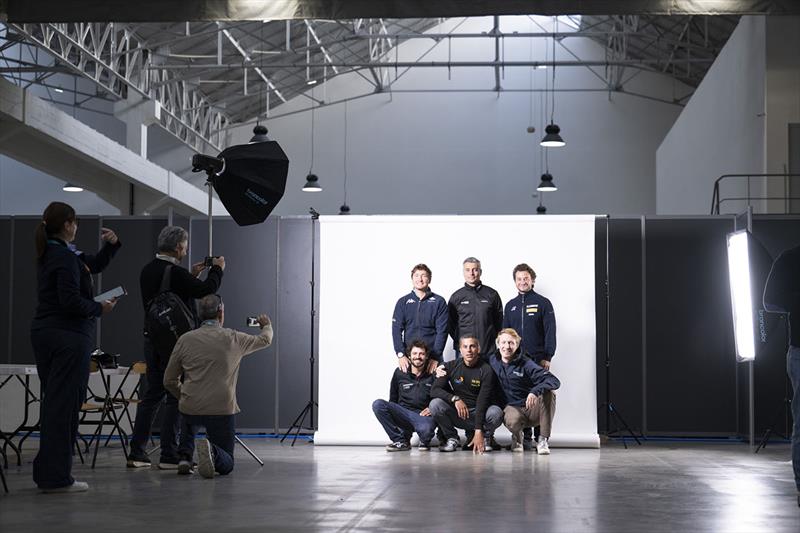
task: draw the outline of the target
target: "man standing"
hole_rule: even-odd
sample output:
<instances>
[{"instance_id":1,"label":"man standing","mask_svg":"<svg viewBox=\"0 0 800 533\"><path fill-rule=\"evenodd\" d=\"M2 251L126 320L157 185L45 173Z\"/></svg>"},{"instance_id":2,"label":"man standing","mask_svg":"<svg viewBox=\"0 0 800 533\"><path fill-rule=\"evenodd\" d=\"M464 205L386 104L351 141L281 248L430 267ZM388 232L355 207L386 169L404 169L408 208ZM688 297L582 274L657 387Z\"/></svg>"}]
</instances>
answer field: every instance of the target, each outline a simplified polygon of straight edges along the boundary
<instances>
[{"instance_id":1,"label":"man standing","mask_svg":"<svg viewBox=\"0 0 800 533\"><path fill-rule=\"evenodd\" d=\"M495 349L495 340L497 333L502 328L503 314L503 308L499 294L492 288L482 284L480 278L482 273L480 261L474 257L468 257L463 263L464 286L453 293L448 303L450 333L456 346L461 338L470 335L477 339L480 345L485 351L480 354L483 359L488 361L489 356L493 354Z\"/></svg>"},{"instance_id":2,"label":"man standing","mask_svg":"<svg viewBox=\"0 0 800 533\"><path fill-rule=\"evenodd\" d=\"M385 449L390 452L410 450L410 440L413 432L417 432L419 439L419 451L428 451L436 426L429 409L430 393L435 377L429 370L428 346L423 341L415 340L410 343L406 357L410 360L410 370L395 369L390 386L390 398L388 402L381 399L375 400L372 405L373 412L392 442Z\"/></svg>"},{"instance_id":3,"label":"man standing","mask_svg":"<svg viewBox=\"0 0 800 533\"><path fill-rule=\"evenodd\" d=\"M765 288L763 299L765 309L770 312L788 313L788 324L790 337L789 348L787 354L787 370L793 389L793 395L791 405L793 420L793 429L791 443L793 471L797 490L797 502L800 507L800 325L794 324L794 319L800 315L800 245L782 253L773 264Z\"/></svg>"},{"instance_id":4,"label":"man standing","mask_svg":"<svg viewBox=\"0 0 800 533\"><path fill-rule=\"evenodd\" d=\"M273 337L271 322L266 314L259 315L258 320L261 330L260 335L251 335L222 327L224 322L224 305L219 295L211 294L198 301L198 314L202 322L200 327L181 336L173 351L164 375L164 387L179 400L179 408L182 420L178 473L187 474L191 473L195 436L201 427L205 427L208 439L201 439L198 444L198 471L204 478L214 478L215 472L223 475L230 473L234 467L233 451L235 436L234 415L240 411L236 398L236 388L241 360L246 355L269 346Z\"/></svg>"},{"instance_id":5,"label":"man standing","mask_svg":"<svg viewBox=\"0 0 800 533\"><path fill-rule=\"evenodd\" d=\"M534 270L524 262L515 267L512 274L519 295L506 304L503 319L503 328L513 328L522 338L522 352L535 361L538 365L547 370L555 353L556 347L556 323L553 307L549 299L537 293L533 289L536 278Z\"/></svg>"},{"instance_id":6,"label":"man standing","mask_svg":"<svg viewBox=\"0 0 800 533\"><path fill-rule=\"evenodd\" d=\"M408 371L410 363L407 350L416 339L422 341L431 349L428 355L430 367L428 371L432 372L438 364L443 361L443 352L448 332L448 320L447 305L442 297L433 293L429 286L432 276L431 270L424 264L419 264L413 267L411 274L413 289L408 295L402 297L397 301L392 318L392 337L399 368L404 372Z\"/></svg>"},{"instance_id":7,"label":"man standing","mask_svg":"<svg viewBox=\"0 0 800 533\"><path fill-rule=\"evenodd\" d=\"M474 454L492 451L493 433L503 420L502 410L497 405L490 405L494 386L495 376L489 364L480 358L480 344L476 337L467 335L460 339L459 346L461 357L445 363L443 370L445 374L435 380L431 390L430 411L447 442L439 448L441 452L453 452L459 447L459 440L456 426L467 431L467 446L472 447Z\"/></svg>"},{"instance_id":8,"label":"man standing","mask_svg":"<svg viewBox=\"0 0 800 533\"><path fill-rule=\"evenodd\" d=\"M541 426L541 434L537 444L538 455L550 455L549 440L555 409L555 394L552 392L560 387L560 381L551 373L524 356L517 354L521 338L514 329L507 328L500 331L496 342L499 354L493 357L490 362L505 397L504 422L512 435L511 452L520 452L524 450L520 436L522 429L537 426Z\"/></svg>"},{"instance_id":9,"label":"man standing","mask_svg":"<svg viewBox=\"0 0 800 533\"><path fill-rule=\"evenodd\" d=\"M503 327L514 329L522 337L522 353L531 358L541 367L548 370L556 349L556 325L553 307L549 299L533 291L537 273L528 265L523 263L515 267L512 274L519 295L506 304L503 321ZM533 450L532 432L530 427L525 427L523 445L525 450ZM537 425L537 439L539 434Z\"/></svg>"},{"instance_id":10,"label":"man standing","mask_svg":"<svg viewBox=\"0 0 800 533\"><path fill-rule=\"evenodd\" d=\"M145 452L145 446L150 435L153 419L161 402L165 399L160 435L160 459L158 465L160 469L175 469L178 465L177 447L178 415L178 399L166 392L163 386L164 373L171 353L158 353L150 339L145 336L143 349L147 367L147 387L141 402L138 406L131 439L130 451L127 462L128 467L149 467L151 463ZM190 311L194 312L194 300L216 292L220 285L225 265L224 257L215 258L204 282L197 278L205 268L203 261L192 265L191 273L178 264L188 253L188 234L182 227L168 226L161 230L157 240L158 251L152 261L145 265L140 274L140 285L145 313L151 300L159 293L166 268L171 265L169 290L182 299Z\"/></svg>"}]
</instances>

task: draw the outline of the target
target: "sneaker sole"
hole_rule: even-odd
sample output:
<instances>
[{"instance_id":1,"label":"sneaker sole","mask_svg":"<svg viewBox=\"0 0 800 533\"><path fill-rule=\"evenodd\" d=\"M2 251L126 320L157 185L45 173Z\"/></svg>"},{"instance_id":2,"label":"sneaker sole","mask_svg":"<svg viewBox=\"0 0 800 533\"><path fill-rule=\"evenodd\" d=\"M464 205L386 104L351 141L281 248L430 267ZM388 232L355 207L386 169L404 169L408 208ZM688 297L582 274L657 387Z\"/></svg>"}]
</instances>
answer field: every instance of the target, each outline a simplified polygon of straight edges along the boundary
<instances>
[{"instance_id":1,"label":"sneaker sole","mask_svg":"<svg viewBox=\"0 0 800 533\"><path fill-rule=\"evenodd\" d=\"M149 468L153 465L149 462L134 460L128 460L127 463L127 468Z\"/></svg>"},{"instance_id":2,"label":"sneaker sole","mask_svg":"<svg viewBox=\"0 0 800 533\"><path fill-rule=\"evenodd\" d=\"M158 465L158 469L161 470L176 470L180 467L179 466L178 464L168 463L159 463Z\"/></svg>"},{"instance_id":3,"label":"sneaker sole","mask_svg":"<svg viewBox=\"0 0 800 533\"><path fill-rule=\"evenodd\" d=\"M210 445L207 439L200 439L197 444L198 464L198 470L201 476L208 479L213 478L215 474L214 465Z\"/></svg>"},{"instance_id":4,"label":"sneaker sole","mask_svg":"<svg viewBox=\"0 0 800 533\"><path fill-rule=\"evenodd\" d=\"M191 465L179 465L177 471L179 475L187 475L191 474L192 470L192 469Z\"/></svg>"}]
</instances>

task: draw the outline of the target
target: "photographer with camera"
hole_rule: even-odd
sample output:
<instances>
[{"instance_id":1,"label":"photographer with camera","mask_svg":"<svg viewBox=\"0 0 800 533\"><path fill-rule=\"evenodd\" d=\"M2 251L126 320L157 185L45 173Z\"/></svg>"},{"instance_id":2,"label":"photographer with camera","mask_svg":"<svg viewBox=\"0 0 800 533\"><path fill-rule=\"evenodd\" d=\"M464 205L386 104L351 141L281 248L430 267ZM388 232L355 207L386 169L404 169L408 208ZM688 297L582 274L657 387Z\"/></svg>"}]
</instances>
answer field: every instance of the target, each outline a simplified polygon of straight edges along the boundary
<instances>
[{"instance_id":1,"label":"photographer with camera","mask_svg":"<svg viewBox=\"0 0 800 533\"><path fill-rule=\"evenodd\" d=\"M158 250L154 259L143 267L140 276L140 285L145 313L144 355L147 365L147 388L137 409L127 466L132 468L141 467L150 467L151 463L145 451L153 420L159 405L165 400L160 435L160 459L158 465L160 469L176 469L178 465L177 445L178 417L178 400L163 388L164 373L177 338L183 333L196 327L197 321L194 300L214 293L219 289L225 267L225 257L210 258L210 266L205 281L198 278L207 267L205 261L191 265L191 272L180 266L180 262L188 253L188 233L182 227L168 226L161 230L157 240ZM158 324L152 324L153 306L156 301L172 304L171 310L185 317L180 324L176 323L171 331L158 331ZM168 312L162 315L169 317Z\"/></svg>"},{"instance_id":2,"label":"photographer with camera","mask_svg":"<svg viewBox=\"0 0 800 533\"><path fill-rule=\"evenodd\" d=\"M261 314L256 318L261 330L257 336L222 327L224 322L224 305L221 298L216 294L203 297L198 303L198 313L202 323L199 328L181 336L174 348L164 375L164 387L178 399L182 422L179 452L180 459L178 474L191 474L195 444L194 437L201 427L205 427L207 438L199 441L197 447L199 473L206 478L214 478L215 472L224 475L230 473L234 467L233 450L235 439L234 415L240 411L236 398L236 388L241 360L244 356L269 346L272 342L273 332L270 320L266 314Z\"/></svg>"}]
</instances>

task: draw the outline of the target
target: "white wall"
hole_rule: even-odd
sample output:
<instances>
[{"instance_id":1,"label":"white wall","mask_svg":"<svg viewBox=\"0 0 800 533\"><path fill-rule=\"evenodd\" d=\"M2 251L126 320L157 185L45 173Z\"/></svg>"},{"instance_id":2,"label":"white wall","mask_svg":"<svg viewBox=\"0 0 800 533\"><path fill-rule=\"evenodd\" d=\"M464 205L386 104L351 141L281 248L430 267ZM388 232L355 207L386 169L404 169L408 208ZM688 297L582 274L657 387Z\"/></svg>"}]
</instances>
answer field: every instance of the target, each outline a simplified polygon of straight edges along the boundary
<instances>
[{"instance_id":1,"label":"white wall","mask_svg":"<svg viewBox=\"0 0 800 533\"><path fill-rule=\"evenodd\" d=\"M743 17L724 48L657 151L656 158L657 190L657 214L710 214L713 183L721 174L765 173L765 17L754 17ZM722 197L741 197L747 195L745 181L726 185L722 189ZM721 212L741 212L744 208L745 202L727 202L722 205ZM764 196L763 181L760 186L754 181L750 191L752 196ZM756 206L757 211L763 211L763 206Z\"/></svg>"},{"instance_id":2,"label":"white wall","mask_svg":"<svg viewBox=\"0 0 800 533\"><path fill-rule=\"evenodd\" d=\"M464 91L494 88L493 68L454 68L448 75L447 69L417 68L407 71L394 87L397 92L371 95L348 102L348 202L354 214L534 214L539 199L532 198L544 167L539 143L545 127L541 93L528 93L529 88L542 89L553 71L535 69L531 85L530 68L506 68L500 85L509 92L399 92L403 90ZM555 122L560 125L568 147L550 152L549 166L560 191L546 194L544 201L550 213L582 213L651 214L655 212L655 150L682 108L634 96L606 92L603 82L585 67L561 67L556 71L556 87L565 89L592 88L601 92L557 92ZM303 214L311 204L323 214L336 214L343 201L344 105L340 103L317 109L314 172L319 175L324 191L315 195L300 192L310 165L310 112L304 112L267 120L271 137L280 142L291 161L286 195L274 213L281 215ZM356 74L347 74L314 89L314 96L330 102L349 95L368 94L370 86ZM670 99L687 90L666 76L641 72L626 89ZM542 39L531 40L510 37L504 40L505 60L549 59L551 40ZM452 60L493 59L494 43L490 39L452 39ZM562 43L582 59L604 59L604 48L584 38L567 38ZM446 31L460 22L459 32L478 32L491 30L492 18L449 20L432 32ZM543 31L527 17L501 17L502 32ZM417 39L400 46L399 60L414 60L434 45L431 41ZM271 111L274 116L305 108L309 100L301 96ZM448 41L442 41L425 56L426 61L447 61ZM251 135L252 123L233 132L231 143L246 142ZM558 46L556 59L575 59ZM551 19L534 17L549 32ZM538 130L532 135L525 131L531 122Z\"/></svg>"},{"instance_id":3,"label":"white wall","mask_svg":"<svg viewBox=\"0 0 800 533\"><path fill-rule=\"evenodd\" d=\"M766 48L767 52L766 69L767 118L766 122L767 148L767 172L781 174L789 172L789 149L788 128L790 123L800 123L800 17L768 17L766 23ZM771 178L769 182L769 197L800 196L800 178L793 178L794 194L791 194L791 187L786 187L783 179ZM768 207L771 212L781 213L788 211L788 205L782 201L770 201ZM795 213L800 202L794 201Z\"/></svg>"}]
</instances>

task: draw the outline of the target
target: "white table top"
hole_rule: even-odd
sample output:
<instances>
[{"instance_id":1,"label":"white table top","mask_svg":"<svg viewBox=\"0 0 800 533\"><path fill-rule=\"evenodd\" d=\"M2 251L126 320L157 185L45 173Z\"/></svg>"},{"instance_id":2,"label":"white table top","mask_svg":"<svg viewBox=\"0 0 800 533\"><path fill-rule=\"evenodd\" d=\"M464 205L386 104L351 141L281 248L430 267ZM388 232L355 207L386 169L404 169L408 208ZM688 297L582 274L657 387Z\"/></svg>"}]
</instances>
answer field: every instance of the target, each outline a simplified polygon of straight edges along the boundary
<instances>
[{"instance_id":1,"label":"white table top","mask_svg":"<svg viewBox=\"0 0 800 533\"><path fill-rule=\"evenodd\" d=\"M17 375L23 376L26 375L38 375L37 367L35 365L15 364L0 364L0 376ZM119 366L120 367L103 369L104 375L123 375L127 372L129 367ZM92 373L99 373L99 369L98 371Z\"/></svg>"}]
</instances>

